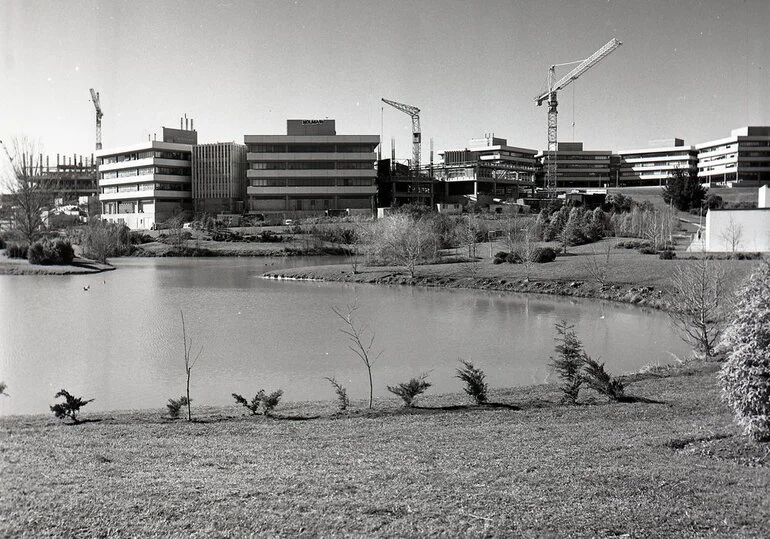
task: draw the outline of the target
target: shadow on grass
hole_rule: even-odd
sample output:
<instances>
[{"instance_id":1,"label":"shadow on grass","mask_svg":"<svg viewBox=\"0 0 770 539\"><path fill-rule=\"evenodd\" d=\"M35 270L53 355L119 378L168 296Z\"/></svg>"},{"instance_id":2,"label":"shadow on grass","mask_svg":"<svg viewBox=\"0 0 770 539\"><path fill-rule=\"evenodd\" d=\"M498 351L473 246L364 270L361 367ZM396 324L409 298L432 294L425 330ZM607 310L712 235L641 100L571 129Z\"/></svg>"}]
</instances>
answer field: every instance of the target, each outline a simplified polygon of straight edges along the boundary
<instances>
[{"instance_id":1,"label":"shadow on grass","mask_svg":"<svg viewBox=\"0 0 770 539\"><path fill-rule=\"evenodd\" d=\"M624 403L635 403L658 404L668 404L664 401L660 401L643 397L639 397L631 395L627 395L617 399L617 402Z\"/></svg>"},{"instance_id":2,"label":"shadow on grass","mask_svg":"<svg viewBox=\"0 0 770 539\"><path fill-rule=\"evenodd\" d=\"M319 419L323 416L319 415L309 416L294 415L290 416L274 415L266 416L270 419L281 421L306 421Z\"/></svg>"},{"instance_id":3,"label":"shadow on grass","mask_svg":"<svg viewBox=\"0 0 770 539\"><path fill-rule=\"evenodd\" d=\"M88 423L98 423L103 421L103 419L99 418L95 419L78 419L77 421L65 423L67 426L71 426L82 425Z\"/></svg>"}]
</instances>

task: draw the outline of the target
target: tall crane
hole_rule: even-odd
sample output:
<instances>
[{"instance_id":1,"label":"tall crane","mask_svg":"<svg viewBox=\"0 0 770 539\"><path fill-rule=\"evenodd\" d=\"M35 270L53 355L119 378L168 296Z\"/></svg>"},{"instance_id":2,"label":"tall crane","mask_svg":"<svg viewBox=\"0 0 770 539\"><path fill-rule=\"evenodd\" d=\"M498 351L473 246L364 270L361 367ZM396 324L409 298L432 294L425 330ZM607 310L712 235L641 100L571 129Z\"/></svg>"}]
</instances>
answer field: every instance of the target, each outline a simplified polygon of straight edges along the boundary
<instances>
[{"instance_id":1,"label":"tall crane","mask_svg":"<svg viewBox=\"0 0 770 539\"><path fill-rule=\"evenodd\" d=\"M103 116L103 113L101 109L100 102L99 93L92 88L90 90L92 101L95 107L96 115L96 150L102 150L101 133L101 120Z\"/></svg>"},{"instance_id":2,"label":"tall crane","mask_svg":"<svg viewBox=\"0 0 770 539\"><path fill-rule=\"evenodd\" d=\"M420 165L421 143L420 118L419 115L420 109L416 107L400 103L382 98L382 101L403 112L410 116L412 120L413 146L412 166L414 170L415 178L419 177Z\"/></svg>"},{"instance_id":3,"label":"tall crane","mask_svg":"<svg viewBox=\"0 0 770 539\"><path fill-rule=\"evenodd\" d=\"M556 188L556 167L555 154L558 148L557 129L557 91L561 90L615 50L622 44L618 39L614 38L586 59L567 63L550 65L548 76L548 89L534 99L540 107L547 98L548 102L548 151L546 163L546 187L549 193L553 193ZM574 64L580 64L562 78L555 82L555 68Z\"/></svg>"}]
</instances>

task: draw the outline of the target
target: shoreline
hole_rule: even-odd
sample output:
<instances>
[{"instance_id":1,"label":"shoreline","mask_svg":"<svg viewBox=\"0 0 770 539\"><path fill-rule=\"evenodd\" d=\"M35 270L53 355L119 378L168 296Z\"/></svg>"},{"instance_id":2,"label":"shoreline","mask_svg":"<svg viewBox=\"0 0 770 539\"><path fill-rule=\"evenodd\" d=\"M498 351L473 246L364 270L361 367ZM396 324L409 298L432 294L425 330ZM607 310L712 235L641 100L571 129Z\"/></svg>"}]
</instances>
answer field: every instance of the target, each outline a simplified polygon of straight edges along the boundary
<instances>
[{"instance_id":1,"label":"shoreline","mask_svg":"<svg viewBox=\"0 0 770 539\"><path fill-rule=\"evenodd\" d=\"M87 259L75 257L72 263L67 265L33 265L24 259L9 259L4 256L0 258L0 275L78 275L95 274L114 270L117 268L109 264L103 264Z\"/></svg>"},{"instance_id":2,"label":"shoreline","mask_svg":"<svg viewBox=\"0 0 770 539\"><path fill-rule=\"evenodd\" d=\"M580 279L565 280L555 279L530 279L514 277L510 278L485 276L453 276L439 275L431 271L429 266L419 267L426 272L413 278L394 268L369 268L354 274L348 264L320 266L269 271L263 274L262 278L280 280L293 280L382 285L416 286L425 287L523 293L530 293L611 301L663 310L669 309L670 305L665 299L665 289L625 283L614 283L603 286Z\"/></svg>"}]
</instances>

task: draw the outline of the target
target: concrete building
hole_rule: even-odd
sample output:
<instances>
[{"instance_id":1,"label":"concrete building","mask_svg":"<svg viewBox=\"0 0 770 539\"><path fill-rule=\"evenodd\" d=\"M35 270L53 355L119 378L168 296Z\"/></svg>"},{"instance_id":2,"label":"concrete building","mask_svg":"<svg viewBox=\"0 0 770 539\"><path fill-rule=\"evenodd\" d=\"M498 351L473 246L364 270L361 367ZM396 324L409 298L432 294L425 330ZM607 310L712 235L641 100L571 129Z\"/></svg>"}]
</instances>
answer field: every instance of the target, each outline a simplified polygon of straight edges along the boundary
<instances>
[{"instance_id":1,"label":"concrete building","mask_svg":"<svg viewBox=\"0 0 770 539\"><path fill-rule=\"evenodd\" d=\"M706 216L705 241L704 250L712 252L770 252L770 188L766 185L759 188L758 205L757 209L739 209L709 210Z\"/></svg>"},{"instance_id":2,"label":"concrete building","mask_svg":"<svg viewBox=\"0 0 770 539\"><path fill-rule=\"evenodd\" d=\"M443 163L434 168L434 175L438 182L436 189L442 193L436 198L443 202L454 202L460 197L472 197L482 203L490 203L493 199L508 200L515 200L534 190L537 167L536 150L509 146L506 139L488 135L483 138L470 140L468 148L457 150L448 150L442 153Z\"/></svg>"},{"instance_id":3,"label":"concrete building","mask_svg":"<svg viewBox=\"0 0 770 539\"><path fill-rule=\"evenodd\" d=\"M702 143L695 146L698 153L698 176L702 183L712 183L747 186L770 185L770 126L748 126L732 130L730 137Z\"/></svg>"},{"instance_id":4,"label":"concrete building","mask_svg":"<svg viewBox=\"0 0 770 539\"><path fill-rule=\"evenodd\" d=\"M663 186L674 171L680 169L692 174L697 173L697 152L694 146L685 146L683 139L675 138L650 141L650 148L645 149L625 150L617 152L619 159L617 167L612 175L610 186L617 187L644 186Z\"/></svg>"},{"instance_id":5,"label":"concrete building","mask_svg":"<svg viewBox=\"0 0 770 539\"><path fill-rule=\"evenodd\" d=\"M287 120L287 135L245 135L244 140L247 147L247 211L251 213L297 217L323 215L326 210L348 210L352 213L373 213L375 209L376 183L376 149L380 142L378 135L336 135L335 119L317 120Z\"/></svg>"},{"instance_id":6,"label":"concrete building","mask_svg":"<svg viewBox=\"0 0 770 539\"><path fill-rule=\"evenodd\" d=\"M582 187L587 188L603 188L610 185L612 179L611 168L612 152L608 150L583 150L583 142L559 142L555 153L556 165L556 188L560 190ZM548 155L547 151L537 152L537 159L544 168ZM539 172L538 182L542 187L545 183L544 172Z\"/></svg>"},{"instance_id":7,"label":"concrete building","mask_svg":"<svg viewBox=\"0 0 770 539\"><path fill-rule=\"evenodd\" d=\"M99 195L103 220L125 224L132 229L149 229L162 224L177 214L192 211L191 160L192 147L197 143L197 132L192 129L171 129L163 127L163 141L155 140L123 147L99 150L95 153L99 160Z\"/></svg>"},{"instance_id":8,"label":"concrete building","mask_svg":"<svg viewBox=\"0 0 770 539\"><path fill-rule=\"evenodd\" d=\"M246 197L246 146L233 142L196 145L192 147L191 169L192 173L192 195L194 210L197 214L205 212L215 216L222 213L243 214Z\"/></svg>"}]
</instances>

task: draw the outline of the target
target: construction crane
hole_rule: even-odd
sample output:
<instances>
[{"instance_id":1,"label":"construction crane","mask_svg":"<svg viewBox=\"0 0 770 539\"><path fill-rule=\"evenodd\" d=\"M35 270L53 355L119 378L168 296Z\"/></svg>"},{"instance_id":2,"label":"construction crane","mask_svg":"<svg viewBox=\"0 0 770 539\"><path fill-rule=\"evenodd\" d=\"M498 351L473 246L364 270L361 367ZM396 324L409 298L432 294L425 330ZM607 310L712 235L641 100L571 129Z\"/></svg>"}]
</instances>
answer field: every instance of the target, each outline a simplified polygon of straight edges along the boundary
<instances>
[{"instance_id":1,"label":"construction crane","mask_svg":"<svg viewBox=\"0 0 770 539\"><path fill-rule=\"evenodd\" d=\"M403 112L410 116L412 120L413 146L412 166L415 178L419 177L420 165L421 143L420 118L419 115L420 109L416 107L400 103L382 98L382 101Z\"/></svg>"},{"instance_id":2,"label":"construction crane","mask_svg":"<svg viewBox=\"0 0 770 539\"><path fill-rule=\"evenodd\" d=\"M618 39L614 38L586 59L567 63L550 65L548 76L548 89L534 99L539 107L548 99L548 151L546 163L546 187L549 193L554 194L556 187L556 167L555 154L558 148L557 129L557 91L561 90L615 50L622 44ZM555 82L555 68L574 64L580 64L562 78Z\"/></svg>"},{"instance_id":3,"label":"construction crane","mask_svg":"<svg viewBox=\"0 0 770 539\"><path fill-rule=\"evenodd\" d=\"M101 120L103 116L103 113L101 109L100 102L99 93L92 88L90 90L92 101L95 107L96 115L96 150L102 150L101 133Z\"/></svg>"}]
</instances>

